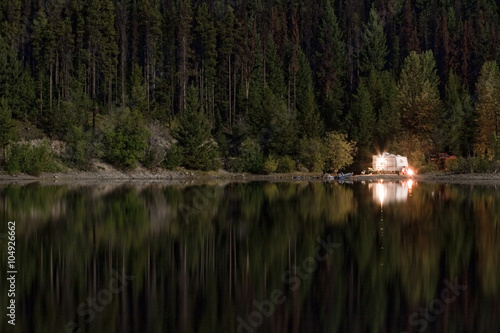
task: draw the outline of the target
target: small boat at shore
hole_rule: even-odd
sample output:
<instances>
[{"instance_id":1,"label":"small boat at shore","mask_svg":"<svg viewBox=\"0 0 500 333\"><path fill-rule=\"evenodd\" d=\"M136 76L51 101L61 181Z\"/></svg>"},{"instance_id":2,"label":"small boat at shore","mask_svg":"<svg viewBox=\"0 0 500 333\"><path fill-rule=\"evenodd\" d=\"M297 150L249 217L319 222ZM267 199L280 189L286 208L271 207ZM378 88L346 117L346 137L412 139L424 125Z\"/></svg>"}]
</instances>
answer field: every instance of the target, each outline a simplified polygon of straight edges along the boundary
<instances>
[{"instance_id":1,"label":"small boat at shore","mask_svg":"<svg viewBox=\"0 0 500 333\"><path fill-rule=\"evenodd\" d=\"M334 176L332 175L327 175L323 176L324 179L331 180L341 180L350 179L353 175L353 173L341 173L341 172Z\"/></svg>"},{"instance_id":2,"label":"small boat at shore","mask_svg":"<svg viewBox=\"0 0 500 333\"><path fill-rule=\"evenodd\" d=\"M336 179L341 180L347 179L352 177L353 175L353 173L351 172L349 173L338 173L336 177Z\"/></svg>"}]
</instances>

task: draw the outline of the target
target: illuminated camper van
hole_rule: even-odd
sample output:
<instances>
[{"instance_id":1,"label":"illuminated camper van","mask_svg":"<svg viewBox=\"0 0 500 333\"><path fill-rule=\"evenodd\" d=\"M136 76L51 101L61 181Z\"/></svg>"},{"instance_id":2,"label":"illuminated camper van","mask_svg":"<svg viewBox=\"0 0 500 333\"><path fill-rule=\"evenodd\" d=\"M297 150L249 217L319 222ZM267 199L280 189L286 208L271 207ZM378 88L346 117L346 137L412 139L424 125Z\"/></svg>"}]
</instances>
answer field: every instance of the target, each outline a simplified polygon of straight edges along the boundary
<instances>
[{"instance_id":1,"label":"illuminated camper van","mask_svg":"<svg viewBox=\"0 0 500 333\"><path fill-rule=\"evenodd\" d=\"M381 154L383 155L373 155L373 170L377 172L384 173L405 173L409 170L407 157L403 156L386 153Z\"/></svg>"}]
</instances>

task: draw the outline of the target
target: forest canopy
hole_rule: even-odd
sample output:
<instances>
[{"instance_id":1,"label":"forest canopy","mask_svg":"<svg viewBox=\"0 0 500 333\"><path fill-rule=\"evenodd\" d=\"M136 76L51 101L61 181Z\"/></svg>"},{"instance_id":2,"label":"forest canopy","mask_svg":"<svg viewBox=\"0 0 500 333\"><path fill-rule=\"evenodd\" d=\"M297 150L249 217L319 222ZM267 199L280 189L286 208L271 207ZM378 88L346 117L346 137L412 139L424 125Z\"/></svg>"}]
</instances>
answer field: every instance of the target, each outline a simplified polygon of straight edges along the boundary
<instances>
[{"instance_id":1,"label":"forest canopy","mask_svg":"<svg viewBox=\"0 0 500 333\"><path fill-rule=\"evenodd\" d=\"M269 172L303 170L324 171L326 155L346 156L334 163L333 173L353 162L352 168L362 170L372 155L386 150L415 157L410 163L423 168L432 156L441 152L493 161L500 160L500 105L497 99L500 88L500 72L497 64L500 54L500 10L495 0L374 0L281 0L273 1L251 0L66 0L60 1L0 0L0 119L1 149L0 167L6 171L11 159L19 159L23 149L12 149L16 141L30 140L25 128L36 128L47 139L65 141L66 147L60 157L65 164L79 168L88 168L92 159L102 159L124 169L140 163L148 167L174 168L178 166L206 170L222 167L235 171ZM327 143L333 136L342 141L334 146Z\"/></svg>"}]
</instances>

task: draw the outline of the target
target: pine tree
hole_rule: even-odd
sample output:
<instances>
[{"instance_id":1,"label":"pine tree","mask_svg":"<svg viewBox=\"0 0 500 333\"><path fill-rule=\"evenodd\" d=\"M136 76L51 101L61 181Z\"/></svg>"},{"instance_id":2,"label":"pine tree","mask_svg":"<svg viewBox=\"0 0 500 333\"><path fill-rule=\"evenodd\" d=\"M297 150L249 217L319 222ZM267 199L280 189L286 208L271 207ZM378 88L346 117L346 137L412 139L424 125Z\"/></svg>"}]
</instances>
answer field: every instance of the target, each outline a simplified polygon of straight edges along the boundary
<instances>
[{"instance_id":1,"label":"pine tree","mask_svg":"<svg viewBox=\"0 0 500 333\"><path fill-rule=\"evenodd\" d=\"M263 93L262 104L263 125L260 132L259 131L261 141L268 150L273 154L280 156L290 155L294 153L295 143L297 139L295 120L287 110L285 102L274 94L268 85L265 85Z\"/></svg>"},{"instance_id":2,"label":"pine tree","mask_svg":"<svg viewBox=\"0 0 500 333\"><path fill-rule=\"evenodd\" d=\"M344 44L342 34L333 8L329 1L326 1L324 15L322 19L318 33L318 46L315 55L315 69L317 80L317 88L319 92L319 102L321 106L321 112L327 128L332 129L339 128L339 118L343 111L344 105L344 87L346 60Z\"/></svg>"},{"instance_id":3,"label":"pine tree","mask_svg":"<svg viewBox=\"0 0 500 333\"><path fill-rule=\"evenodd\" d=\"M182 165L190 169L205 170L211 170L219 168L219 156L215 142L212 137L210 130L210 126L207 119L200 109L199 95L196 86L190 85L188 91L186 109L181 116L178 130L175 133L175 137L178 141L178 144L182 151L183 155Z\"/></svg>"},{"instance_id":4,"label":"pine tree","mask_svg":"<svg viewBox=\"0 0 500 333\"><path fill-rule=\"evenodd\" d=\"M69 15L69 9L65 7L60 15L64 17L57 21L55 31L56 29L56 60L55 81L58 87L58 106L61 100L68 101L70 100L70 86L72 79L71 75L74 45L74 36L72 32L72 23L71 18L65 15Z\"/></svg>"},{"instance_id":5,"label":"pine tree","mask_svg":"<svg viewBox=\"0 0 500 333\"><path fill-rule=\"evenodd\" d=\"M4 157L6 160L6 153L5 149L9 144L15 137L16 133L16 126L14 120L13 122L11 111L9 107L5 98L1 98L0 101L0 149L4 150Z\"/></svg>"},{"instance_id":6,"label":"pine tree","mask_svg":"<svg viewBox=\"0 0 500 333\"><path fill-rule=\"evenodd\" d=\"M437 127L438 113L441 104L438 87L438 81L435 62L432 51L427 51L421 54L412 51L405 60L398 85L398 104L403 128L411 133L428 138Z\"/></svg>"},{"instance_id":7,"label":"pine tree","mask_svg":"<svg viewBox=\"0 0 500 333\"><path fill-rule=\"evenodd\" d=\"M275 41L271 33L267 37L267 42L265 56L265 72L265 82L269 87L274 94L276 96L281 99L285 98L286 92L285 83L283 70L281 67L282 62L279 57Z\"/></svg>"},{"instance_id":8,"label":"pine tree","mask_svg":"<svg viewBox=\"0 0 500 333\"><path fill-rule=\"evenodd\" d=\"M456 155L467 154L466 149L468 141L473 142L474 138L467 137L468 127L474 128L471 123L467 124L465 120L473 111L471 99L467 91L460 81L459 76L452 71L448 76L448 82L446 83L444 104L445 108L444 116L445 130L445 145L449 153Z\"/></svg>"},{"instance_id":9,"label":"pine tree","mask_svg":"<svg viewBox=\"0 0 500 333\"><path fill-rule=\"evenodd\" d=\"M300 68L299 59L299 53L303 52L300 47L300 35L298 21L298 17L297 8L293 8L291 19L291 31L290 45L291 51L289 69L289 106L291 103L291 108L294 109L297 104L297 75ZM309 71L311 72L310 76L310 80L312 83L312 71L308 62Z\"/></svg>"},{"instance_id":10,"label":"pine tree","mask_svg":"<svg viewBox=\"0 0 500 333\"><path fill-rule=\"evenodd\" d=\"M160 119L168 119L170 123L174 114L176 99L176 92L178 79L176 66L177 62L176 33L176 22L170 18L176 17L176 9L174 0L169 2L163 2L161 10L162 16L162 33L161 31L162 41L160 44L161 64L161 74L158 78L157 88L155 92L155 100L158 111L158 115Z\"/></svg>"},{"instance_id":11,"label":"pine tree","mask_svg":"<svg viewBox=\"0 0 500 333\"><path fill-rule=\"evenodd\" d=\"M152 102L153 104L157 80L156 73L160 55L160 45L162 36L161 25L161 21L162 19L159 7L161 2L157 0L143 0L139 6L139 14L143 38L143 53L144 63L143 68L147 107L147 111L150 111Z\"/></svg>"},{"instance_id":12,"label":"pine tree","mask_svg":"<svg viewBox=\"0 0 500 333\"><path fill-rule=\"evenodd\" d=\"M0 26L0 34L5 40L5 41L9 47L17 50L21 44L21 40L23 29L23 23L21 18L22 16L23 4L22 0L11 0L7 1L3 1L1 6L2 16Z\"/></svg>"},{"instance_id":13,"label":"pine tree","mask_svg":"<svg viewBox=\"0 0 500 333\"><path fill-rule=\"evenodd\" d=\"M185 1L181 0L179 6L177 30L177 49L178 51L177 58L179 86L179 109L181 114L187 107L187 91L189 79L192 68L192 58L193 56L191 47L192 37L192 5L191 0Z\"/></svg>"},{"instance_id":14,"label":"pine tree","mask_svg":"<svg viewBox=\"0 0 500 333\"><path fill-rule=\"evenodd\" d=\"M131 87L130 102L129 104L132 109L144 113L147 111L148 104L147 97L146 88L144 82L141 68L138 64L134 64L131 77Z\"/></svg>"},{"instance_id":15,"label":"pine tree","mask_svg":"<svg viewBox=\"0 0 500 333\"><path fill-rule=\"evenodd\" d=\"M383 28L379 22L379 17L374 5L372 5L369 15L369 22L365 27L365 31L363 37L363 42L364 44L359 56L359 67L362 74L366 76L371 71L380 71L384 69L388 52L385 33L384 34Z\"/></svg>"},{"instance_id":16,"label":"pine tree","mask_svg":"<svg viewBox=\"0 0 500 333\"><path fill-rule=\"evenodd\" d=\"M196 45L195 50L197 54L197 60L199 64L200 99L201 107L207 114L213 124L215 121L215 104L214 97L217 57L216 30L213 22L210 17L206 3L203 3L197 7L196 16L196 24L194 29Z\"/></svg>"},{"instance_id":17,"label":"pine tree","mask_svg":"<svg viewBox=\"0 0 500 333\"><path fill-rule=\"evenodd\" d=\"M5 99L12 113L12 116L17 119L26 118L30 115L36 101L35 92L35 84L29 68L23 68L21 61L19 60L15 49L7 45L5 39L0 36L0 60L0 96Z\"/></svg>"},{"instance_id":18,"label":"pine tree","mask_svg":"<svg viewBox=\"0 0 500 333\"><path fill-rule=\"evenodd\" d=\"M120 84L119 91L121 98L121 107L125 108L126 99L127 91L126 87L127 77L127 70L128 42L128 35L127 35L129 19L128 10L128 0L121 0L116 2L116 17L118 38L120 61L120 69L119 74Z\"/></svg>"},{"instance_id":19,"label":"pine tree","mask_svg":"<svg viewBox=\"0 0 500 333\"><path fill-rule=\"evenodd\" d=\"M314 92L312 73L308 60L304 53L299 48L298 59L297 84L297 106L296 104L297 112L297 121L300 137L316 138L322 135L324 126L319 113Z\"/></svg>"},{"instance_id":20,"label":"pine tree","mask_svg":"<svg viewBox=\"0 0 500 333\"><path fill-rule=\"evenodd\" d=\"M420 46L420 42L418 37L416 20L415 18L414 5L412 4L412 0L405 1L404 16L404 25L402 30L403 36L402 40L405 41L404 47L407 55L408 54L413 51L418 53L421 51Z\"/></svg>"},{"instance_id":21,"label":"pine tree","mask_svg":"<svg viewBox=\"0 0 500 333\"><path fill-rule=\"evenodd\" d=\"M250 126L250 131L255 137L259 136L261 132L265 131L270 119L264 110L264 94L265 88L264 65L264 57L262 51L262 47L259 34L255 35L255 42L254 59L251 73L251 81L249 81L249 91L246 118Z\"/></svg>"},{"instance_id":22,"label":"pine tree","mask_svg":"<svg viewBox=\"0 0 500 333\"><path fill-rule=\"evenodd\" d=\"M478 116L477 123L477 134L475 150L478 155L490 158L497 157L493 143L498 140L500 127L500 103L498 99L500 92L500 71L497 63L493 61L489 61L483 65L476 89L477 91L478 99L476 107L476 111Z\"/></svg>"},{"instance_id":23,"label":"pine tree","mask_svg":"<svg viewBox=\"0 0 500 333\"><path fill-rule=\"evenodd\" d=\"M116 68L118 49L116 38L115 21L115 9L112 0L91 0L88 5L86 19L86 46L88 54L87 61L87 76L89 96L96 101L101 88L107 98L106 102L111 110L112 102L112 86L116 73ZM102 74L103 80L99 80Z\"/></svg>"},{"instance_id":24,"label":"pine tree","mask_svg":"<svg viewBox=\"0 0 500 333\"><path fill-rule=\"evenodd\" d=\"M396 83L394 79L389 71L384 71L378 72L372 71L365 80L367 88L370 94L371 103L375 114L376 122L374 134L374 143L376 148L380 151L384 151L386 146L400 133L400 120L397 105L397 101L398 93Z\"/></svg>"},{"instance_id":25,"label":"pine tree","mask_svg":"<svg viewBox=\"0 0 500 333\"><path fill-rule=\"evenodd\" d=\"M438 73L441 79L441 83L444 85L447 80L447 76L452 68L453 65L451 60L452 44L452 39L449 32L447 14L444 7L437 25L435 35L435 39L434 52L436 56L438 68Z\"/></svg>"},{"instance_id":26,"label":"pine tree","mask_svg":"<svg viewBox=\"0 0 500 333\"><path fill-rule=\"evenodd\" d=\"M46 73L50 71L49 86L50 84L49 93L49 101L50 109L52 109L52 86L53 64L55 57L55 34L44 10L40 9L37 14L37 16L33 23L33 45L35 57L38 61L37 66L39 77L38 76L39 94L39 98L40 118L43 114L44 89L46 80Z\"/></svg>"},{"instance_id":27,"label":"pine tree","mask_svg":"<svg viewBox=\"0 0 500 333\"><path fill-rule=\"evenodd\" d=\"M143 159L147 144L150 134L144 123L143 116L138 110L132 110L126 108L115 113L112 118L111 126L104 129L105 158L111 163L121 168L134 168L137 162Z\"/></svg>"},{"instance_id":28,"label":"pine tree","mask_svg":"<svg viewBox=\"0 0 500 333\"><path fill-rule=\"evenodd\" d=\"M356 95L354 97L354 102L352 106L351 111L348 116L347 124L349 125L352 139L357 142L359 150L364 153L372 150L373 141L375 126L375 115L373 106L371 102L371 98L370 93L363 79L359 85Z\"/></svg>"},{"instance_id":29,"label":"pine tree","mask_svg":"<svg viewBox=\"0 0 500 333\"><path fill-rule=\"evenodd\" d=\"M224 16L217 26L218 48L218 54L220 58L219 73L219 83L216 88L219 92L217 96L219 100L220 107L226 115L227 121L229 128L232 128L235 116L233 108L233 102L234 98L233 93L234 52L236 40L236 19L232 7L228 5L228 6L224 8ZM248 80L245 80L246 97L248 100L249 88L249 84ZM245 73L245 77L249 77L251 71L247 70ZM250 62L249 57L243 57L247 64ZM251 66L249 65L243 69L247 69Z\"/></svg>"}]
</instances>

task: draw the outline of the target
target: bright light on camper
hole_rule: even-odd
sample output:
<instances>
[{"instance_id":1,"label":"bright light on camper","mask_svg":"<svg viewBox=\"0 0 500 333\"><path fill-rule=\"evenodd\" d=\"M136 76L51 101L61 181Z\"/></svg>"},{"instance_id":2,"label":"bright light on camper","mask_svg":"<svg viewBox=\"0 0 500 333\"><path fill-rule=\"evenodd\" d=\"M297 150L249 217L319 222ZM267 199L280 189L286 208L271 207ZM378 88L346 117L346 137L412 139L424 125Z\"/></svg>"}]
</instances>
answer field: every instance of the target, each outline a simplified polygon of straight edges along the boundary
<instances>
[{"instance_id":1,"label":"bright light on camper","mask_svg":"<svg viewBox=\"0 0 500 333\"><path fill-rule=\"evenodd\" d=\"M414 171L412 169L408 169L408 175L413 176L414 175Z\"/></svg>"},{"instance_id":2,"label":"bright light on camper","mask_svg":"<svg viewBox=\"0 0 500 333\"><path fill-rule=\"evenodd\" d=\"M383 169L386 164L386 160L383 158L385 157L379 156L377 160L376 167L378 169Z\"/></svg>"}]
</instances>

